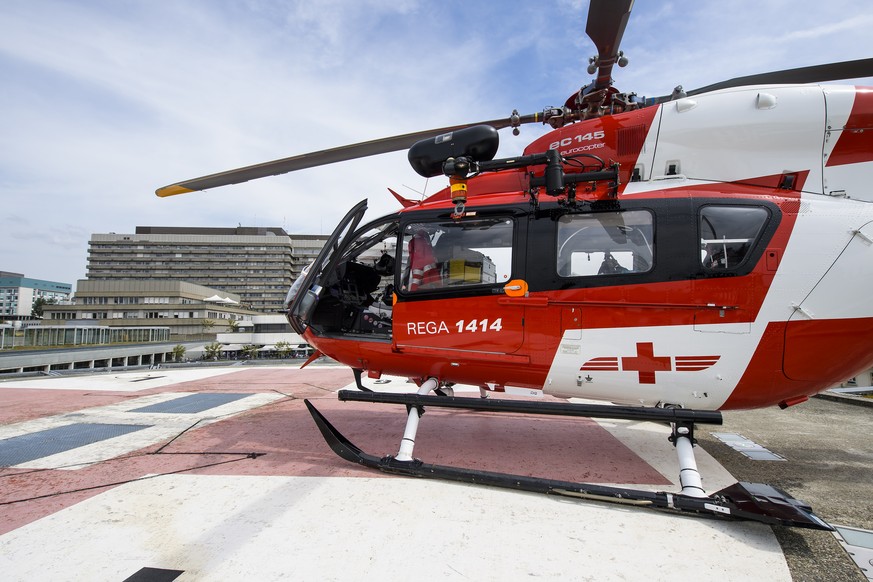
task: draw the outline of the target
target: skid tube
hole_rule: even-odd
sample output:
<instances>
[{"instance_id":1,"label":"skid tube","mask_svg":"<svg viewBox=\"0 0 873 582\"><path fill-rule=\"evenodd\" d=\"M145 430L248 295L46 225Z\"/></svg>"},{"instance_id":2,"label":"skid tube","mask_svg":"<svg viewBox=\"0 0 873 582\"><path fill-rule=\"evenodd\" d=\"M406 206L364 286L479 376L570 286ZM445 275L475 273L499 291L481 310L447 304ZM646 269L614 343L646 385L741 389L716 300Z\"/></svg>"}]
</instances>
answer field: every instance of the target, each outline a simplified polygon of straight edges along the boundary
<instances>
[{"instance_id":1,"label":"skid tube","mask_svg":"<svg viewBox=\"0 0 873 582\"><path fill-rule=\"evenodd\" d=\"M451 481L642 507L676 512L688 515L706 515L714 517L756 521L768 524L832 531L832 527L813 514L809 506L776 487L759 483L738 482L711 495L702 497L665 492L655 492L619 487L565 481L426 463L418 459L400 460L391 455L380 457L364 452L341 433L306 399L305 404L328 445L340 457L350 462L391 474ZM481 400L470 398L427 396L408 394L364 393L342 390L340 400L348 400L406 404L411 411L424 405L507 412L521 412L517 407L501 408L499 400ZM716 412L684 410L679 416L698 416L697 421L721 424L720 413ZM638 409L630 416L638 420L649 413L661 418L644 418L648 420L671 420L662 416L662 410L669 416L674 412L663 409ZM607 405L593 405L592 416L606 418ZM546 407L547 412L528 409L526 413L560 414ZM564 415L586 416L581 409ZM538 403L525 403L527 408L538 408Z\"/></svg>"}]
</instances>

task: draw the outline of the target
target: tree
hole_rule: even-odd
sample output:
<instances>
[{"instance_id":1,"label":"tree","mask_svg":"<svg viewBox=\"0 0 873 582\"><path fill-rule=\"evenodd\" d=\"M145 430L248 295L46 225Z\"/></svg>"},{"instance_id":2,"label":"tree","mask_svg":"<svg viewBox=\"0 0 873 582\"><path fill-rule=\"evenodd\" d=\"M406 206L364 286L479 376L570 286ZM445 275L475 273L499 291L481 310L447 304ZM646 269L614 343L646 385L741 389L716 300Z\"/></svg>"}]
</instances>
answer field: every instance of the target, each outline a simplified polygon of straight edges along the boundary
<instances>
[{"instance_id":1,"label":"tree","mask_svg":"<svg viewBox=\"0 0 873 582\"><path fill-rule=\"evenodd\" d=\"M243 346L242 349L243 354L250 359L255 359L258 353L259 346L251 344L246 344L248 345Z\"/></svg>"},{"instance_id":2,"label":"tree","mask_svg":"<svg viewBox=\"0 0 873 582\"><path fill-rule=\"evenodd\" d=\"M47 299L43 297L37 297L33 303L31 315L35 317L43 317L43 310L46 305L53 305L57 303L57 301L55 298L51 298Z\"/></svg>"},{"instance_id":3,"label":"tree","mask_svg":"<svg viewBox=\"0 0 873 582\"><path fill-rule=\"evenodd\" d=\"M212 342L205 345L204 348L204 355L207 359L216 360L222 348L222 344L216 342Z\"/></svg>"},{"instance_id":4,"label":"tree","mask_svg":"<svg viewBox=\"0 0 873 582\"><path fill-rule=\"evenodd\" d=\"M186 352L186 346L179 344L174 347L172 351L173 356L173 360L176 362L181 361L184 356Z\"/></svg>"},{"instance_id":5,"label":"tree","mask_svg":"<svg viewBox=\"0 0 873 582\"><path fill-rule=\"evenodd\" d=\"M291 353L293 348L289 342L282 340L275 343L275 350L277 357L282 358L287 358Z\"/></svg>"},{"instance_id":6,"label":"tree","mask_svg":"<svg viewBox=\"0 0 873 582\"><path fill-rule=\"evenodd\" d=\"M238 331L239 327L239 325L237 321L232 319L228 321L227 325L229 332L233 333Z\"/></svg>"},{"instance_id":7,"label":"tree","mask_svg":"<svg viewBox=\"0 0 873 582\"><path fill-rule=\"evenodd\" d=\"M215 321L211 319L205 319L202 324L205 332L210 332L215 325Z\"/></svg>"}]
</instances>

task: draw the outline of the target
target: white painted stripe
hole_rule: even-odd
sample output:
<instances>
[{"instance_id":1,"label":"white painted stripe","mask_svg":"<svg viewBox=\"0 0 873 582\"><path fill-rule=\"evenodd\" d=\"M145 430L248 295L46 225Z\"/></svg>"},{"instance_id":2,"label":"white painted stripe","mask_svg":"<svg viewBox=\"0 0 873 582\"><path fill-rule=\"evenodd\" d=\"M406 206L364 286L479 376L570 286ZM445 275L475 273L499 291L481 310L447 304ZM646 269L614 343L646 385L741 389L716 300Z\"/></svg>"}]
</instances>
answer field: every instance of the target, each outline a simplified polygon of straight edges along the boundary
<instances>
[{"instance_id":1,"label":"white painted stripe","mask_svg":"<svg viewBox=\"0 0 873 582\"><path fill-rule=\"evenodd\" d=\"M4 389L20 388L29 389L75 390L126 392L133 392L152 389L176 383L198 380L244 371L240 367L228 368L203 368L163 370L134 371L115 373L92 374L77 376L67 376L0 381L0 393Z\"/></svg>"}]
</instances>

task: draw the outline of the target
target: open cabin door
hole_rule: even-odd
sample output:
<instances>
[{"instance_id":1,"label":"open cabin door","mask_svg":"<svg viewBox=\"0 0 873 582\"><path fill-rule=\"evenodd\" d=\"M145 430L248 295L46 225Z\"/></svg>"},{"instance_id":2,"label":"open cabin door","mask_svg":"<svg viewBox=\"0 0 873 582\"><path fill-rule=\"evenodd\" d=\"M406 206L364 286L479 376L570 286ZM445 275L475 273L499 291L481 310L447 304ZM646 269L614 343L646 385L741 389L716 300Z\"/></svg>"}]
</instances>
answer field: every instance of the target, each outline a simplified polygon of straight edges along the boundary
<instances>
[{"instance_id":1,"label":"open cabin door","mask_svg":"<svg viewBox=\"0 0 873 582\"><path fill-rule=\"evenodd\" d=\"M331 277L335 272L334 268L342 255L343 250L351 243L350 235L360 222L367 208L367 201L363 200L349 211L334 230L315 260L293 284L286 298L286 304L288 308L288 320L295 332L302 335L311 322L313 314L325 289L332 281Z\"/></svg>"},{"instance_id":2,"label":"open cabin door","mask_svg":"<svg viewBox=\"0 0 873 582\"><path fill-rule=\"evenodd\" d=\"M289 302L292 325L303 326L318 336L359 341L390 342L393 296L397 270L395 260L400 220L396 214L380 218L354 230L365 208L358 205L340 224L317 259L311 266L301 286L307 293L302 297L297 297L293 286Z\"/></svg>"}]
</instances>

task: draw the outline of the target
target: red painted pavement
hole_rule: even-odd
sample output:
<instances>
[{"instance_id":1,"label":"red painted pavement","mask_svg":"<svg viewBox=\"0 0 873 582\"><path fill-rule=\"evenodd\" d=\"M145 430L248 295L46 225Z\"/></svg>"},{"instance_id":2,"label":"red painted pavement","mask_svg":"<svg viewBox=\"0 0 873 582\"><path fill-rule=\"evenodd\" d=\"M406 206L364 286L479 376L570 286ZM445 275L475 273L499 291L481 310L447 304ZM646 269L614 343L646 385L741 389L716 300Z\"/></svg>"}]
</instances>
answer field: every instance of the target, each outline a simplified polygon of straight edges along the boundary
<instances>
[{"instance_id":1,"label":"red painted pavement","mask_svg":"<svg viewBox=\"0 0 873 582\"><path fill-rule=\"evenodd\" d=\"M333 392L353 380L349 370L312 368L303 370L291 369L253 369L131 393L93 393L65 390L3 390L2 423L6 423L102 405L158 392L200 392L205 391L264 392L275 391L287 396L278 401L184 433L168 445L163 443L79 470L40 470L0 469L0 535L78 502L115 485L154 474L181 472L223 475L259 475L377 477L383 475L340 459L328 448L303 404L303 398L309 398L339 431L364 450L377 455L396 453L406 420L404 406L338 402ZM629 483L669 485L669 481L594 421L438 410L429 409L421 421L414 455L433 463L591 483ZM248 453L261 454L256 458L247 458Z\"/></svg>"}]
</instances>

